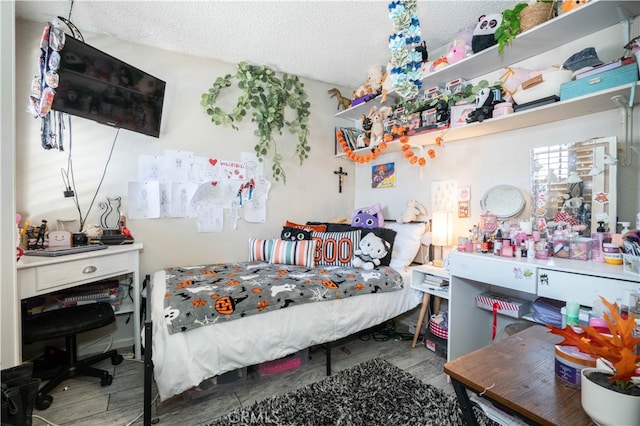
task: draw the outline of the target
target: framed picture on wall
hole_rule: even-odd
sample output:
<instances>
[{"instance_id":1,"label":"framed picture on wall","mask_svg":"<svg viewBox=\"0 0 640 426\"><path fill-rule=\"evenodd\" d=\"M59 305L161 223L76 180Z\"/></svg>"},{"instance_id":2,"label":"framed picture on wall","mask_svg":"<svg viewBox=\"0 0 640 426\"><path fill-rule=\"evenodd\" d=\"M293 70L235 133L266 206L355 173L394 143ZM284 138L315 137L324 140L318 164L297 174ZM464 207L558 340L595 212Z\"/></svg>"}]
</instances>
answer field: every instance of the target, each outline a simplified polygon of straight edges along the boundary
<instances>
[{"instance_id":1,"label":"framed picture on wall","mask_svg":"<svg viewBox=\"0 0 640 426\"><path fill-rule=\"evenodd\" d=\"M395 163L391 162L372 166L372 188L387 188L395 186Z\"/></svg>"},{"instance_id":2,"label":"framed picture on wall","mask_svg":"<svg viewBox=\"0 0 640 426\"><path fill-rule=\"evenodd\" d=\"M468 218L470 214L469 209L469 202L468 200L466 201L458 201L458 218Z\"/></svg>"}]
</instances>

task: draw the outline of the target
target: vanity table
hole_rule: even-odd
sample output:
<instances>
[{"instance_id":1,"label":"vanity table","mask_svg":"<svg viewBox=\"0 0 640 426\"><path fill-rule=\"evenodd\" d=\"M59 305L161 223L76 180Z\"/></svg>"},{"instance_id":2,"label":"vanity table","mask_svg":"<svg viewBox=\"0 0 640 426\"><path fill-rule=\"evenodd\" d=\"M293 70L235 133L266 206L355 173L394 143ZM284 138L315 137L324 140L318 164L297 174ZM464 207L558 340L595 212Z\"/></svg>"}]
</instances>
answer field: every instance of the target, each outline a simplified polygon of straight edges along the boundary
<instances>
[{"instance_id":1,"label":"vanity table","mask_svg":"<svg viewBox=\"0 0 640 426\"><path fill-rule=\"evenodd\" d=\"M572 260L552 257L547 260L539 260L523 258L510 258L478 253L452 252L450 256L450 276L448 360L452 360L493 343L492 336L493 312L476 307L475 296L488 291L533 302L539 297L543 297L566 302L576 302L590 308L599 295L614 303L619 298L623 305L628 305L629 293L640 291L640 275L624 271L622 267L599 262ZM498 314L498 333L511 323L529 321L534 321L532 315L526 313L521 319Z\"/></svg>"},{"instance_id":2,"label":"vanity table","mask_svg":"<svg viewBox=\"0 0 640 426\"><path fill-rule=\"evenodd\" d=\"M56 257L41 257L23 256L17 264L17 280L18 292L21 300L44 295L110 278L127 278L131 283L131 297L133 301L129 303L124 303L116 313L116 317L126 314L133 314L133 335L127 339L134 342L134 352L136 360L141 358L140 298L139 252L144 248L140 242L126 245L110 246L106 249ZM21 324L17 324L17 333L21 335Z\"/></svg>"}]
</instances>

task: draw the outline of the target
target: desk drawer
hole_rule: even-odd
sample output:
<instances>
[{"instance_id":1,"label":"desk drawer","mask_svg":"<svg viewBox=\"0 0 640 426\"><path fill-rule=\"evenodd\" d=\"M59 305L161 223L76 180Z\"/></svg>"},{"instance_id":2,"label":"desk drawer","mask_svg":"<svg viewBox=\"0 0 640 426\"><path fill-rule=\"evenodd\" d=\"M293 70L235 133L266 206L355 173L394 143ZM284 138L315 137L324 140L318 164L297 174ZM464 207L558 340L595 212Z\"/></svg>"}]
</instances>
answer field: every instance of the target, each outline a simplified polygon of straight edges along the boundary
<instances>
[{"instance_id":1,"label":"desk drawer","mask_svg":"<svg viewBox=\"0 0 640 426\"><path fill-rule=\"evenodd\" d=\"M461 254L451 257L451 262L450 269L454 275L453 270L456 276L481 282L501 287L534 294L536 293L536 266L529 264L525 261L517 261L507 260L490 255L467 255Z\"/></svg>"},{"instance_id":2,"label":"desk drawer","mask_svg":"<svg viewBox=\"0 0 640 426\"><path fill-rule=\"evenodd\" d=\"M119 273L125 273L128 269L128 253L83 259L41 266L35 269L35 288L36 292L48 292L58 287L65 286L71 283L76 283L89 282Z\"/></svg>"},{"instance_id":3,"label":"desk drawer","mask_svg":"<svg viewBox=\"0 0 640 426\"><path fill-rule=\"evenodd\" d=\"M605 297L608 301L614 303L619 297L624 305L628 305L629 301L629 294L634 291L637 291L638 283L608 278L564 272L540 268L538 271L538 296L569 302L577 302L584 306L592 306L594 300L601 296Z\"/></svg>"}]
</instances>

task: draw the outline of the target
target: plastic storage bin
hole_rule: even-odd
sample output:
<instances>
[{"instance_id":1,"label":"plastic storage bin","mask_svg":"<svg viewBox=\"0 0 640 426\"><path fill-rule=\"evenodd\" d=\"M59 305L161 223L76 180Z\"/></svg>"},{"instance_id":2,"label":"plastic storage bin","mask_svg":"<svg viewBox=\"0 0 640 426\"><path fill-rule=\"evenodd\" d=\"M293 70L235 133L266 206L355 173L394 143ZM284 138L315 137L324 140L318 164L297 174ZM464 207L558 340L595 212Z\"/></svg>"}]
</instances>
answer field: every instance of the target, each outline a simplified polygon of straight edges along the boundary
<instances>
[{"instance_id":1,"label":"plastic storage bin","mask_svg":"<svg viewBox=\"0 0 640 426\"><path fill-rule=\"evenodd\" d=\"M629 272L635 273L636 274L640 274L640 256L635 256L628 254L623 254L623 270Z\"/></svg>"},{"instance_id":2,"label":"plastic storage bin","mask_svg":"<svg viewBox=\"0 0 640 426\"><path fill-rule=\"evenodd\" d=\"M560 86L560 97L561 101L603 90L638 81L638 67L637 62L629 65L624 66L589 77L564 83Z\"/></svg>"}]
</instances>

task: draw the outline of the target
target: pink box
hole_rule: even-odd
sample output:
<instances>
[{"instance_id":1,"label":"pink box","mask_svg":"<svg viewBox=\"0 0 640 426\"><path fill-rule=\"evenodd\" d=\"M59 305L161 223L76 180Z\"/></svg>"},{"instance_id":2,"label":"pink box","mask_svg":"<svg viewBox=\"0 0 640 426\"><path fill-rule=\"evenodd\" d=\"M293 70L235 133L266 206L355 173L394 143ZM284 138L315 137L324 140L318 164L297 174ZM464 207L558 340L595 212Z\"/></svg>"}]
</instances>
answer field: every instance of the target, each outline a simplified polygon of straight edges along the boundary
<instances>
[{"instance_id":1,"label":"pink box","mask_svg":"<svg viewBox=\"0 0 640 426\"><path fill-rule=\"evenodd\" d=\"M501 251L500 255L504 257L513 257L513 246L512 246L509 244L505 245L504 242L502 248L501 246Z\"/></svg>"},{"instance_id":2,"label":"pink box","mask_svg":"<svg viewBox=\"0 0 640 426\"><path fill-rule=\"evenodd\" d=\"M458 127L462 126L467 125L466 119L471 112L475 110L475 104L465 104L461 105L455 105L451 107L451 112L450 127Z\"/></svg>"}]
</instances>

